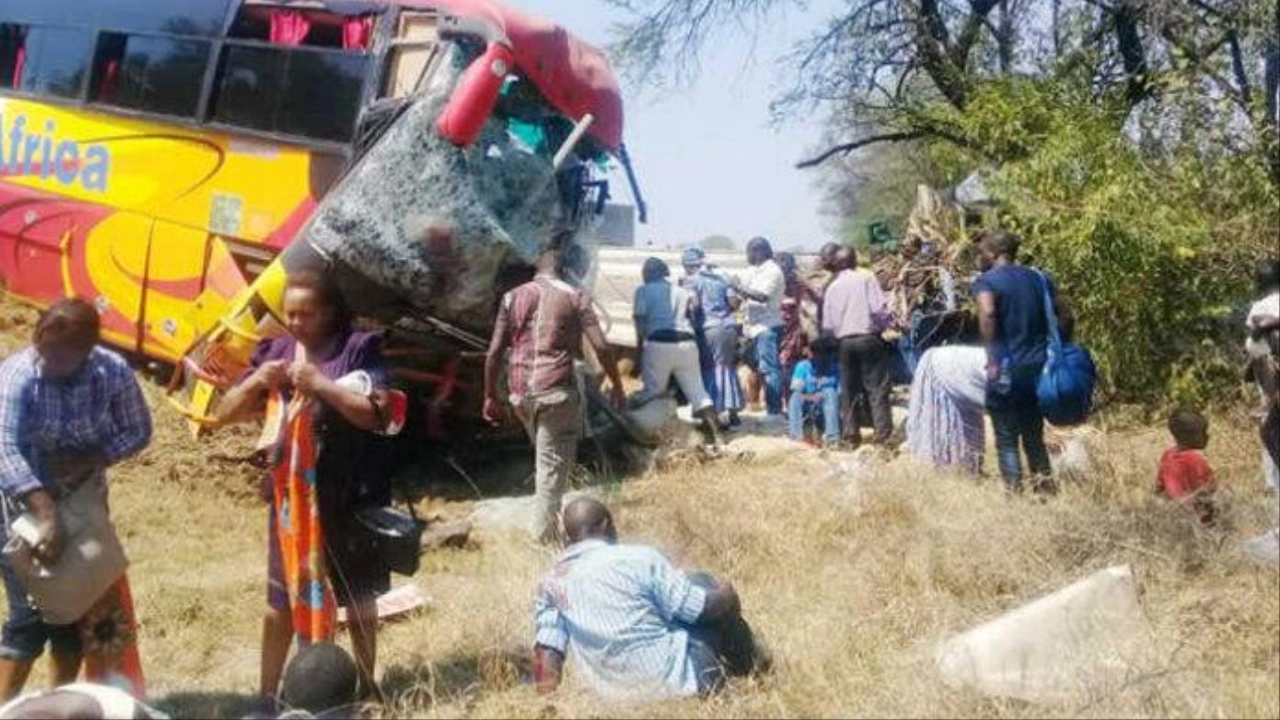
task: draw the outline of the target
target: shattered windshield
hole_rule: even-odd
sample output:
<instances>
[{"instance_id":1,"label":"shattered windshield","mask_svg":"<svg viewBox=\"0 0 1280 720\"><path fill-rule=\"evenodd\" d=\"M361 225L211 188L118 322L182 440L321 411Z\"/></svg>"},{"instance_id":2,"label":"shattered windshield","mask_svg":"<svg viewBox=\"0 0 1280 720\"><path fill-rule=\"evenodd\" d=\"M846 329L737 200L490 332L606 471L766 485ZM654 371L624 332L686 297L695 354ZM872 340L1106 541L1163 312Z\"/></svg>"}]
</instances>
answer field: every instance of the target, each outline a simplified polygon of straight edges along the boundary
<instances>
[{"instance_id":1,"label":"shattered windshield","mask_svg":"<svg viewBox=\"0 0 1280 720\"><path fill-rule=\"evenodd\" d=\"M554 113L531 84L515 74L509 77L496 107L473 146L456 148L436 131L436 123L472 53L454 44L438 71L325 199L302 234L309 243L339 266L372 282L418 312L469 328L488 328L494 314L500 275L512 264L531 264L557 228L573 222L583 174L588 171L575 153L557 178L552 165L552 156L572 130L570 121ZM426 242L430 228L452 228L450 243ZM581 151L588 157L597 150L588 144ZM377 314L375 308L361 308L362 313Z\"/></svg>"}]
</instances>

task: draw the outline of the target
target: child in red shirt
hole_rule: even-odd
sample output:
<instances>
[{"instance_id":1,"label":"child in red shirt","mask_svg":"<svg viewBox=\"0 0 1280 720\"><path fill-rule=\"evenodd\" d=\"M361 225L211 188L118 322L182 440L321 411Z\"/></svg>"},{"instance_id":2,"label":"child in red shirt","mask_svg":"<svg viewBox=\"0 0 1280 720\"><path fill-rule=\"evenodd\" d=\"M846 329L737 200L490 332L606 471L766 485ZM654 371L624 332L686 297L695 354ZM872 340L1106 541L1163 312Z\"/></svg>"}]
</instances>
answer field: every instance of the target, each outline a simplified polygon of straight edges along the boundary
<instances>
[{"instance_id":1,"label":"child in red shirt","mask_svg":"<svg viewBox=\"0 0 1280 720\"><path fill-rule=\"evenodd\" d=\"M1217 484L1213 472L1202 452L1208 442L1208 424L1204 416L1195 411L1183 409L1173 412L1169 419L1168 427L1176 442L1175 446L1165 451L1160 462L1157 491L1182 504L1195 513L1203 524L1212 524L1216 514L1213 499Z\"/></svg>"}]
</instances>

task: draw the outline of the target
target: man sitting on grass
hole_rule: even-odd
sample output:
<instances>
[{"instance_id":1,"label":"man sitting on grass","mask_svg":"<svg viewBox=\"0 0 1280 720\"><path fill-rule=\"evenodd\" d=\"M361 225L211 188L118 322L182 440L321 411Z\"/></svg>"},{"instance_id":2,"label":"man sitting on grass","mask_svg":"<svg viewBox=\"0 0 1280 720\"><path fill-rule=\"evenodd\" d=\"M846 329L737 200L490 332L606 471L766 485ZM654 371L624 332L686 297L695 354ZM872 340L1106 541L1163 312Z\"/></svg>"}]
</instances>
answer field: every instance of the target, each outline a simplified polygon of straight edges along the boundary
<instances>
[{"instance_id":1,"label":"man sitting on grass","mask_svg":"<svg viewBox=\"0 0 1280 720\"><path fill-rule=\"evenodd\" d=\"M638 700L709 693L722 687L727 675L746 675L759 665L751 630L741 616L739 599L733 587L703 574L684 575L653 547L619 544L611 513L601 502L581 497L563 510L564 530L571 544L539 586L535 603L534 679L541 694L558 688L566 655L572 647L576 675L606 700Z\"/></svg>"}]
</instances>

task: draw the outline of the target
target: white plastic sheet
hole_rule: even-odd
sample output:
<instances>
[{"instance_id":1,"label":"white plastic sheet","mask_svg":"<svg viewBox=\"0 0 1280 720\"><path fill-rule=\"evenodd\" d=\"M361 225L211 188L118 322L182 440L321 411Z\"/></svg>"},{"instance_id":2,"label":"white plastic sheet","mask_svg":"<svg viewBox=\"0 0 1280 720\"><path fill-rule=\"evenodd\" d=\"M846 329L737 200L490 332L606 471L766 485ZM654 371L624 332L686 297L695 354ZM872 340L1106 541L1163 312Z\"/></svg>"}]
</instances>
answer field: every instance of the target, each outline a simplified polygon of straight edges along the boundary
<instances>
[{"instance_id":1,"label":"white plastic sheet","mask_svg":"<svg viewBox=\"0 0 1280 720\"><path fill-rule=\"evenodd\" d=\"M1149 629L1139 607L1130 566L1116 566L1099 571L1082 580L945 641L937 648L935 659L945 682L954 687L968 687L990 695L1043 703L1078 701L1120 683L1142 664Z\"/></svg>"},{"instance_id":2,"label":"white plastic sheet","mask_svg":"<svg viewBox=\"0 0 1280 720\"><path fill-rule=\"evenodd\" d=\"M1280 566L1280 527L1255 538L1241 542L1240 547L1249 557L1261 562Z\"/></svg>"}]
</instances>

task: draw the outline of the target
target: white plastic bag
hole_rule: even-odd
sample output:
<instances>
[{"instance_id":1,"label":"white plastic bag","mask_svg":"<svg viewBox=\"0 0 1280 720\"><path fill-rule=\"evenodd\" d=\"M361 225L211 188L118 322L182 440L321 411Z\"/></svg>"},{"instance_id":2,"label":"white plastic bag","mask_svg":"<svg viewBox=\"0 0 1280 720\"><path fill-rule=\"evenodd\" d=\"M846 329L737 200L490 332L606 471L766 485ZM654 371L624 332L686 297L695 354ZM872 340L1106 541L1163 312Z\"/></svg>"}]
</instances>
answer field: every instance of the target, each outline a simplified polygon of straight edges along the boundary
<instances>
[{"instance_id":1,"label":"white plastic bag","mask_svg":"<svg viewBox=\"0 0 1280 720\"><path fill-rule=\"evenodd\" d=\"M1078 699L1123 680L1137 665L1149 630L1138 604L1130 566L1118 566L1105 569L1063 589L1025 605L940 644L934 657L945 682L955 687L969 687L994 696L1017 698L1032 702L1064 702Z\"/></svg>"}]
</instances>

